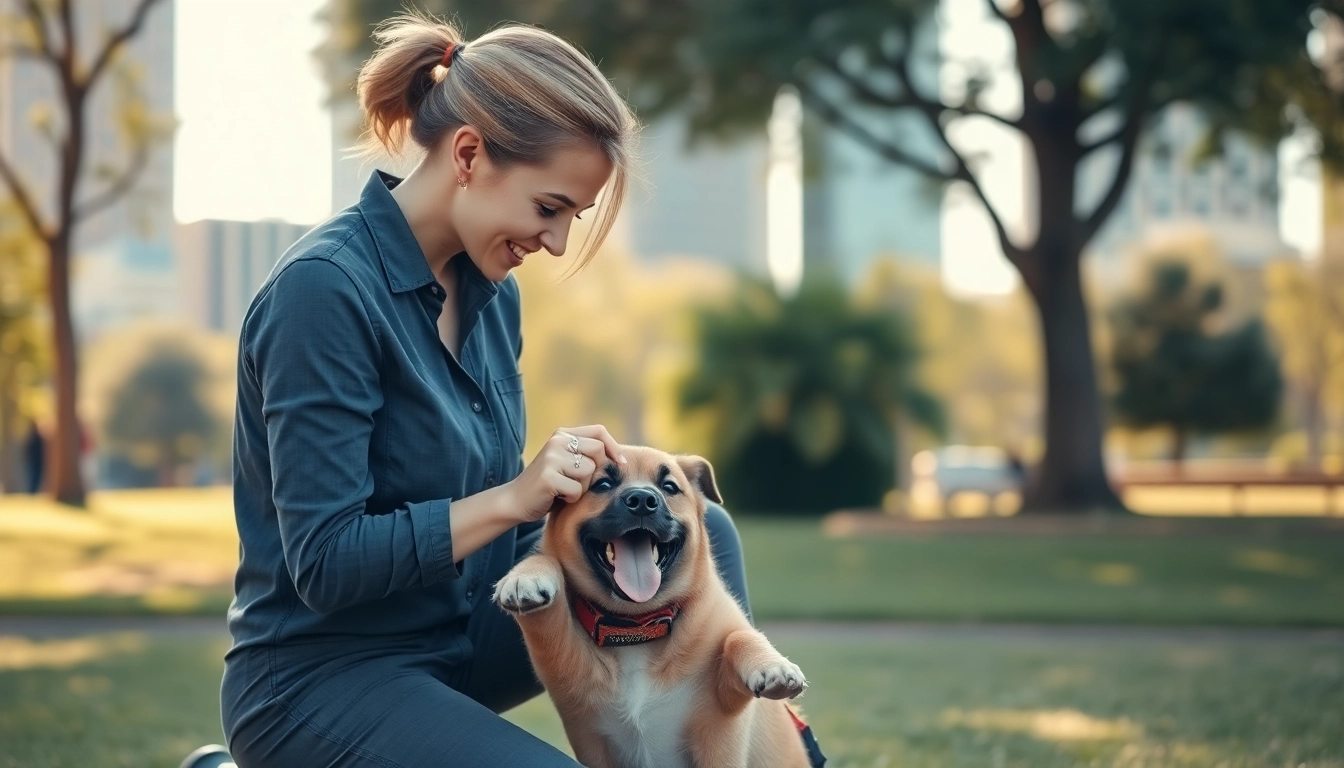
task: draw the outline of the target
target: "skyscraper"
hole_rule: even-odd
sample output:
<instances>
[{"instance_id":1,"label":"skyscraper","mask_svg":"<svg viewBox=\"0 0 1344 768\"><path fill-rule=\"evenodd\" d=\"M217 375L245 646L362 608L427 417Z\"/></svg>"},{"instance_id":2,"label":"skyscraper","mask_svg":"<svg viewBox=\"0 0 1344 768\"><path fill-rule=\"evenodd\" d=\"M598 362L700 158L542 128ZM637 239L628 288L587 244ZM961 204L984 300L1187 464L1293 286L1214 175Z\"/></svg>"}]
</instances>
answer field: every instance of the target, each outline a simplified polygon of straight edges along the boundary
<instances>
[{"instance_id":1,"label":"skyscraper","mask_svg":"<svg viewBox=\"0 0 1344 768\"><path fill-rule=\"evenodd\" d=\"M256 292L283 255L310 227L278 221L245 222L241 221L203 220L178 226L175 245L179 269L179 287L185 319L197 326L215 332L236 334Z\"/></svg>"},{"instance_id":2,"label":"skyscraper","mask_svg":"<svg viewBox=\"0 0 1344 768\"><path fill-rule=\"evenodd\" d=\"M1214 238L1224 256L1233 267L1254 268L1291 250L1279 237L1278 162L1275 148L1258 146L1242 136L1227 135L1223 156L1196 164L1195 153L1207 125L1195 107L1178 103L1162 111L1138 148L1128 188L1109 221L1102 227L1092 245L1103 275L1115 274L1122 265L1124 251L1151 234L1185 228L1203 230ZM1079 200L1089 209L1099 200L1114 173L1114 161L1098 157L1085 164L1079 172Z\"/></svg>"}]
</instances>

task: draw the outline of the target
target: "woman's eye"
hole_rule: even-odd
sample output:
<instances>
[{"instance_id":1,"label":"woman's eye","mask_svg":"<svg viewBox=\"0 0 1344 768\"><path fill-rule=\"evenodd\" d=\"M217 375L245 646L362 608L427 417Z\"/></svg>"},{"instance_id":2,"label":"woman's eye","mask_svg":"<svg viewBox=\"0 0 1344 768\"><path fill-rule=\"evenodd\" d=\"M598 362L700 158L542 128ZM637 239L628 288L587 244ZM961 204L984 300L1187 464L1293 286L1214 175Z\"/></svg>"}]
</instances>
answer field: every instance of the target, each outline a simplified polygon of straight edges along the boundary
<instances>
[{"instance_id":1,"label":"woman's eye","mask_svg":"<svg viewBox=\"0 0 1344 768\"><path fill-rule=\"evenodd\" d=\"M558 212L557 209L550 208L542 204L538 204L538 213L545 218L552 218L556 216Z\"/></svg>"},{"instance_id":2,"label":"woman's eye","mask_svg":"<svg viewBox=\"0 0 1344 768\"><path fill-rule=\"evenodd\" d=\"M590 488L591 490L600 491L605 491L610 490L615 486L610 479L603 478L592 484Z\"/></svg>"},{"instance_id":3,"label":"woman's eye","mask_svg":"<svg viewBox=\"0 0 1344 768\"><path fill-rule=\"evenodd\" d=\"M679 487L674 483L670 481L663 483L662 489L669 494L676 494L680 492Z\"/></svg>"}]
</instances>

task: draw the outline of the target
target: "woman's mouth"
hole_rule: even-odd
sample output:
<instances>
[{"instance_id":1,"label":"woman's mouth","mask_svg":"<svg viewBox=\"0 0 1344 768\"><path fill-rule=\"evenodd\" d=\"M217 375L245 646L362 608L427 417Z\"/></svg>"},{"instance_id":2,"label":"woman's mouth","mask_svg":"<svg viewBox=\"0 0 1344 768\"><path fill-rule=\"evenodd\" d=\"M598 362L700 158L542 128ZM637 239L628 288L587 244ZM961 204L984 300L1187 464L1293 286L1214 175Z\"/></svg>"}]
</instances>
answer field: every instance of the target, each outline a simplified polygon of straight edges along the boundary
<instances>
[{"instance_id":1,"label":"woman's mouth","mask_svg":"<svg viewBox=\"0 0 1344 768\"><path fill-rule=\"evenodd\" d=\"M505 244L508 254L511 267L516 267L522 264L530 252L513 242L506 240Z\"/></svg>"}]
</instances>

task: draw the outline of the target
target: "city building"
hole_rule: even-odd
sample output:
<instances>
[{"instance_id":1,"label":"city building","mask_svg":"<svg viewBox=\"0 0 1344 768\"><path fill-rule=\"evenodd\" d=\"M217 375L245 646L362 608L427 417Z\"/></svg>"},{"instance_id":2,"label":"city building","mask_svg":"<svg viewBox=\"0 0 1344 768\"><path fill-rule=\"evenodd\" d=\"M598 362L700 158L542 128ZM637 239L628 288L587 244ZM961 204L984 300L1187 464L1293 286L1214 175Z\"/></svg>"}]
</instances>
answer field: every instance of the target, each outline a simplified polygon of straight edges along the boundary
<instances>
[{"instance_id":1,"label":"city building","mask_svg":"<svg viewBox=\"0 0 1344 768\"><path fill-rule=\"evenodd\" d=\"M1275 147L1260 147L1245 137L1227 134L1222 155L1196 163L1196 153L1207 126L1194 105L1176 104L1165 109L1139 144L1128 188L1110 219L1103 226L1089 248L1095 255L1093 265L1103 279L1122 276L1127 253L1145 240L1183 232L1208 233L1231 268L1257 270L1270 260L1294 253L1279 236L1279 167ZM1096 157L1082 166L1079 176L1079 198L1085 210L1090 210L1103 195L1115 172L1114 158Z\"/></svg>"},{"instance_id":2,"label":"city building","mask_svg":"<svg viewBox=\"0 0 1344 768\"><path fill-rule=\"evenodd\" d=\"M309 230L311 226L275 221L250 222L215 220L202 220L178 226L175 241L182 315L188 322L210 331L235 334L240 330L243 318L255 294L287 249Z\"/></svg>"}]
</instances>

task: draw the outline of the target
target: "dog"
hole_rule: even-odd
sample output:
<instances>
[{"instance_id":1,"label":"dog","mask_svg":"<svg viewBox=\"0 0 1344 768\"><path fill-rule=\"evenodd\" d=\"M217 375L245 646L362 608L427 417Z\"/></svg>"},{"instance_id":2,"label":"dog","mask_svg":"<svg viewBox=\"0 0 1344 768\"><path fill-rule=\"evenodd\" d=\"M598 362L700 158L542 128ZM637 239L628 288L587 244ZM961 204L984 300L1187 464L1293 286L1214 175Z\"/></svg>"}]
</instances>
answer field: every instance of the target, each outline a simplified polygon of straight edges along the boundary
<instances>
[{"instance_id":1,"label":"dog","mask_svg":"<svg viewBox=\"0 0 1344 768\"><path fill-rule=\"evenodd\" d=\"M796 697L808 686L804 674L753 627L716 572L704 520L707 499L722 503L710 463L699 456L674 456L648 447L624 446L627 465L609 464L596 474L586 495L550 514L537 552L516 564L495 586L493 601L517 618L536 674L552 698L577 759L588 768L812 768L811 733L784 700Z\"/></svg>"}]
</instances>

